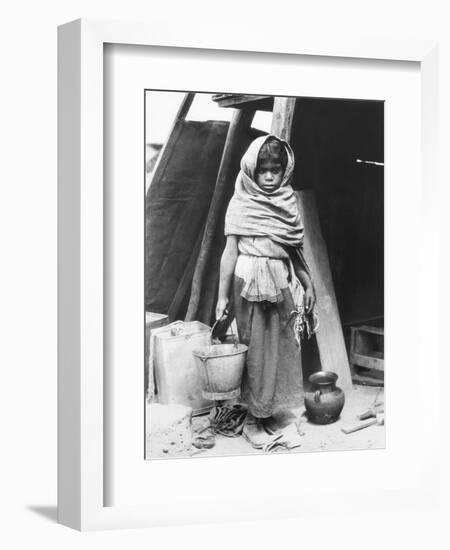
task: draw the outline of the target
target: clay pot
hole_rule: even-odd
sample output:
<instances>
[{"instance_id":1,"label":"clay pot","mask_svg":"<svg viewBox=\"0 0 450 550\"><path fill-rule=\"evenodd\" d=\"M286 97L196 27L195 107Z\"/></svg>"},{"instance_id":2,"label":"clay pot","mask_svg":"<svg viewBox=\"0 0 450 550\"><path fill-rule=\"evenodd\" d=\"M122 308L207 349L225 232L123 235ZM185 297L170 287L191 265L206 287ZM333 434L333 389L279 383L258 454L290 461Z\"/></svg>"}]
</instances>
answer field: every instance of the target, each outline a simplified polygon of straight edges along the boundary
<instances>
[{"instance_id":1,"label":"clay pot","mask_svg":"<svg viewBox=\"0 0 450 550\"><path fill-rule=\"evenodd\" d=\"M327 424L335 422L339 417L345 402L345 393L338 387L336 387L336 382L338 377L336 373L329 371L319 371L308 378L312 386L312 391L305 393L304 400L307 414L309 421L318 424Z\"/></svg>"}]
</instances>

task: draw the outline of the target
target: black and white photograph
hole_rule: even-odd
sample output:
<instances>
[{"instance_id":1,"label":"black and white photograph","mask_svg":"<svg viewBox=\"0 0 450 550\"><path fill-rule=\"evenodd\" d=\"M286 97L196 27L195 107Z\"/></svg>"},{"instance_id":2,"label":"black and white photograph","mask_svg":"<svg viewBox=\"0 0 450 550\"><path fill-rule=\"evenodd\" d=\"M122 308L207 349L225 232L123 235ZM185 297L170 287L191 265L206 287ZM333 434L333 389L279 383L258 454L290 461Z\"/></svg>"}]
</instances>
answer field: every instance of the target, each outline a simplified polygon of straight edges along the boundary
<instances>
[{"instance_id":1,"label":"black and white photograph","mask_svg":"<svg viewBox=\"0 0 450 550\"><path fill-rule=\"evenodd\" d=\"M445 549L450 513L450 451L446 405L450 376L447 347L450 301L450 165L445 155L450 149L450 40L447 2L277 1L211 3L203 0L151 2L21 0L4 4L2 87L2 286L2 528L0 546L8 550L44 545L46 550L163 548L168 550L293 549L374 550L400 541L405 550Z\"/></svg>"},{"instance_id":2,"label":"black and white photograph","mask_svg":"<svg viewBox=\"0 0 450 550\"><path fill-rule=\"evenodd\" d=\"M312 452L381 449L385 448L384 369L384 101L303 97L278 97L240 93L145 90L145 353L145 459L222 456L292 452Z\"/></svg>"}]
</instances>

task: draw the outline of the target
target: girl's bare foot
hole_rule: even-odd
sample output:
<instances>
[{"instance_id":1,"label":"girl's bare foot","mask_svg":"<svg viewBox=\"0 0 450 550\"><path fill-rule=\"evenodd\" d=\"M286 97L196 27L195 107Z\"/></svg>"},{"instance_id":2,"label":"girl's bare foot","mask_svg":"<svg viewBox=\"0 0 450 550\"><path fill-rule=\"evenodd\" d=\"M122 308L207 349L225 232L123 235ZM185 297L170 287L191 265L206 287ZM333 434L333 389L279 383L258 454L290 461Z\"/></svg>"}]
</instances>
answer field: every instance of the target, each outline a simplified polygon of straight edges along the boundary
<instances>
[{"instance_id":1,"label":"girl's bare foot","mask_svg":"<svg viewBox=\"0 0 450 550\"><path fill-rule=\"evenodd\" d=\"M249 413L248 413L245 421L242 434L244 437L254 448L259 449L263 448L268 442L269 438L268 434L264 428L263 424L261 419L255 417Z\"/></svg>"}]
</instances>

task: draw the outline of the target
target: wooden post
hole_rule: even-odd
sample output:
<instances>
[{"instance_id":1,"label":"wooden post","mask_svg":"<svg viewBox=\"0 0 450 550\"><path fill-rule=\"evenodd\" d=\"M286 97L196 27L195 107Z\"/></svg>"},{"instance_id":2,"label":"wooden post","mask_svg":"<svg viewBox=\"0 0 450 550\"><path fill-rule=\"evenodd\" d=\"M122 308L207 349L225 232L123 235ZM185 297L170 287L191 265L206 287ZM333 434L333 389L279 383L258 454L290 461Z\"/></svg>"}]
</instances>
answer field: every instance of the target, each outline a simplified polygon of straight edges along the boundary
<instances>
[{"instance_id":1,"label":"wooden post","mask_svg":"<svg viewBox=\"0 0 450 550\"><path fill-rule=\"evenodd\" d=\"M172 301L168 311L169 322L176 320L181 306L185 298L192 281L193 274L195 269L196 261L201 245L201 232L200 232L193 249L189 260Z\"/></svg>"},{"instance_id":2,"label":"wooden post","mask_svg":"<svg viewBox=\"0 0 450 550\"><path fill-rule=\"evenodd\" d=\"M199 302L206 270L214 242L219 214L223 205L223 200L227 186L233 183L235 175L233 169L236 152L240 150L239 146L243 140L243 134L250 126L254 116L254 109L248 108L242 108L234 112L229 128L219 169L214 192L206 223L199 255L197 261L192 283L191 297L185 319L188 321L194 320L197 314Z\"/></svg>"},{"instance_id":3,"label":"wooden post","mask_svg":"<svg viewBox=\"0 0 450 550\"><path fill-rule=\"evenodd\" d=\"M319 317L319 328L316 334L316 339L322 370L334 371L338 376L338 385L347 393L352 390L352 379L337 304L327 250L322 234L314 196L311 190L297 192L297 204L303 221L305 233L304 244L304 255L311 271L316 292L317 304L317 309Z\"/></svg>"},{"instance_id":4,"label":"wooden post","mask_svg":"<svg viewBox=\"0 0 450 550\"><path fill-rule=\"evenodd\" d=\"M275 97L274 100L273 112L271 128L271 133L288 142L290 141L293 120L296 101L296 97Z\"/></svg>"},{"instance_id":5,"label":"wooden post","mask_svg":"<svg viewBox=\"0 0 450 550\"><path fill-rule=\"evenodd\" d=\"M153 172L152 181L158 181L164 173L168 162L174 149L174 145L177 141L181 133L186 116L191 106L195 96L195 93L186 93L178 111L171 129L168 135L168 138L161 151Z\"/></svg>"}]
</instances>

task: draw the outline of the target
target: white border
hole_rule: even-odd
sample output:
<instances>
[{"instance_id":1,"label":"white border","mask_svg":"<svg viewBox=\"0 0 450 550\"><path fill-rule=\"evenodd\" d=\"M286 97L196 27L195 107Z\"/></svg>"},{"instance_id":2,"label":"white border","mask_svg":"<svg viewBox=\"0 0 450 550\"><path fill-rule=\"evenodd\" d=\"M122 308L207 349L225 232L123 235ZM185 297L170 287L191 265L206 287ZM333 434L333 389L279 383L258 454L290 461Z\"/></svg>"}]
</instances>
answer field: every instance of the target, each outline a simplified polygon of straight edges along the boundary
<instances>
[{"instance_id":1,"label":"white border","mask_svg":"<svg viewBox=\"0 0 450 550\"><path fill-rule=\"evenodd\" d=\"M425 236L421 217L420 138L420 68L419 63L347 59L248 53L237 56L232 52L215 52L213 56L201 50L114 45L105 49L104 77L105 133L104 197L106 209L104 270L111 275L104 281L105 319L105 383L108 406L105 412L105 505L112 506L154 502L171 507L173 498L168 489L167 480L182 494L194 495L199 509L210 507L212 485L222 501L234 501L233 508L235 514L251 495L271 503L301 494L305 499L317 490L317 479L323 477L322 471L341 473L327 477L326 484L328 492L365 492L376 489L381 492L415 485L427 445L424 436L411 457L411 443L421 428L418 422L405 422L404 410L414 410L426 386L418 384L421 365L418 347L410 345L411 335L418 334L419 328L416 317L420 271L413 267L417 261L417 243ZM389 420L386 427L387 450L366 453L307 453L300 456L275 455L264 459L237 456L210 459L143 461L142 369L143 359L144 250L143 233L144 197L142 179L144 160L142 141L144 116L142 91L152 85L161 89L172 89L181 84L189 90L229 90L226 86L241 86L237 91L321 97L385 100L386 165L385 172L386 289L385 322L385 359L388 366L386 404ZM246 487L238 502L235 498L236 487ZM261 481L276 473L276 483Z\"/></svg>"},{"instance_id":2,"label":"white border","mask_svg":"<svg viewBox=\"0 0 450 550\"><path fill-rule=\"evenodd\" d=\"M59 522L76 528L91 529L156 525L219 520L217 511L200 512L178 499L169 510L156 506L103 507L103 261L103 168L102 164L103 74L103 43L158 45L266 52L268 46L245 33L236 33L231 41L226 29L215 28L210 34L194 40L188 31L179 25L170 25L83 20L65 25L59 31L59 373ZM422 185L427 233L431 242L437 243L434 190L438 189L435 172L437 144L437 46L430 42L402 41L365 41L297 39L280 33L272 43L269 51L282 53L417 61L421 63L422 94ZM321 509L321 495L319 491L305 502L300 498L287 498L279 504L277 511L262 509L260 500L246 508L239 518L252 519L315 513ZM436 497L438 480L434 474L433 446L429 446L426 467L430 473L419 488L390 492L389 506L413 506L432 502ZM438 244L430 250L420 252L428 261L421 268L432 281L436 280ZM437 317L437 284L429 302L420 304L421 309ZM428 346L428 363L437 366L437 346ZM343 495L327 495L329 506L335 500L343 511L351 505L341 505ZM369 507L372 495L368 493L363 502ZM429 375L437 377L437 369L431 366ZM230 513L226 519L237 518L236 514Z\"/></svg>"}]
</instances>

